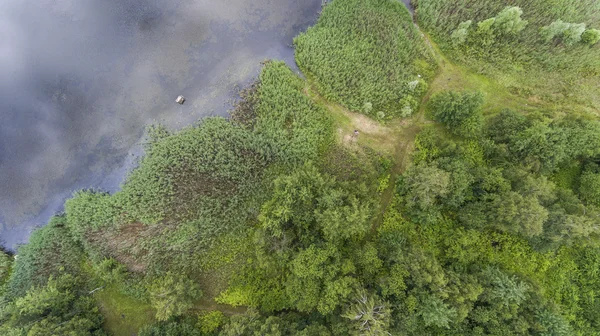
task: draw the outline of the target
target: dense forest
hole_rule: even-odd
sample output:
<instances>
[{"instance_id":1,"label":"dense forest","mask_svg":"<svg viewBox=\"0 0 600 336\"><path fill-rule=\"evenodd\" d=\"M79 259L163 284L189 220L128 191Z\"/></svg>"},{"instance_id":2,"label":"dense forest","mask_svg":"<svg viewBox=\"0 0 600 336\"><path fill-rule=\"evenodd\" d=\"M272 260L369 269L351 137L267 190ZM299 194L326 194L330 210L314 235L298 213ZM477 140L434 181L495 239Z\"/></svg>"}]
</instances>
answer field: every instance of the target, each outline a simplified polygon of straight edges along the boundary
<instances>
[{"instance_id":1,"label":"dense forest","mask_svg":"<svg viewBox=\"0 0 600 336\"><path fill-rule=\"evenodd\" d=\"M64 211L34 233L15 253L0 250L0 335L308 335L600 335L600 2L592 0L414 0L414 16L397 0L335 0L325 5L318 23L294 39L296 61L305 76L299 77L283 61L266 61L256 82L243 90L229 118L211 117L176 132L157 124L148 128L144 155L116 194L95 190L79 190L66 203Z\"/></svg>"}]
</instances>

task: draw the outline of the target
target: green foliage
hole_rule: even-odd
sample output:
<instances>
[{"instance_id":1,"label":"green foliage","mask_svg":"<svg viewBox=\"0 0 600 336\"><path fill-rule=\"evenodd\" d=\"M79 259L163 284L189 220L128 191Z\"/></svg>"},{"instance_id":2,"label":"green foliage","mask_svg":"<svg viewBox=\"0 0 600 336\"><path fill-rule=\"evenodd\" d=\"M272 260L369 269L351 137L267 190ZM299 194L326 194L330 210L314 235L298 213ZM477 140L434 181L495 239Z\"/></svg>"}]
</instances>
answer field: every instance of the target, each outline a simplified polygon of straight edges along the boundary
<instances>
[{"instance_id":1,"label":"green foliage","mask_svg":"<svg viewBox=\"0 0 600 336\"><path fill-rule=\"evenodd\" d=\"M272 176L263 174L270 169L289 169L308 160L317 160L322 153L328 150L333 138L331 117L303 93L304 81L297 76L282 62L268 62L246 98L246 113L232 122L222 118L206 118L198 125L173 133L160 126L149 127L145 154L138 166L128 177L121 190L113 195L91 191L78 192L66 204L65 208L68 227L91 254L113 257L132 269L151 268L159 272L184 268L191 272L203 267L203 255L213 247L224 234L247 230L245 223L253 221L260 205L268 195L266 188ZM194 255L195 263L187 262L190 255ZM174 247L178 252L171 258Z\"/></svg>"},{"instance_id":2,"label":"green foliage","mask_svg":"<svg viewBox=\"0 0 600 336\"><path fill-rule=\"evenodd\" d=\"M418 135L415 146L417 150L414 155L415 165L408 170L400 181L399 188L407 215L423 224L435 223L443 213L457 219L467 227L476 228L493 227L498 230L520 234L537 240L536 244L549 245L595 235L597 231L594 224L595 209L585 207L573 193L559 188L544 176L569 162L597 156L598 132L598 122L572 118L549 120L536 116L524 117L510 111L505 111L490 120L481 140L450 140L428 129ZM590 188L595 184L587 183Z\"/></svg>"},{"instance_id":3,"label":"green foliage","mask_svg":"<svg viewBox=\"0 0 600 336\"><path fill-rule=\"evenodd\" d=\"M326 5L318 24L295 40L298 64L307 72L308 82L295 75L283 62L266 62L257 82L245 92L230 120L209 117L196 126L172 133L161 125L148 128L146 155L118 192L112 195L96 191L79 191L65 205L66 214L34 233L14 264L8 255L0 253L0 286L8 275L0 313L0 335L102 335L100 306L108 331L131 334L141 326L140 335L524 335L597 335L600 328L600 249L598 245L600 206L600 123L595 119L548 111L521 114L507 109L483 121L481 93L446 91L432 95L427 108L433 118L446 126L448 133L435 123L416 135L411 163L390 160L359 144L336 144L333 121L323 100L313 101L312 79L327 99L381 120L416 112L434 73L418 31L400 2L385 0L338 0ZM416 0L418 21L457 59L484 73L544 71L567 71L563 81L579 85L575 77L598 68L597 47L600 33L592 27L600 23L592 0L515 0L510 3L488 0ZM214 308L216 302L249 308L245 313L226 316ZM415 118L401 122L397 130L414 130L428 122ZM401 137L405 148L411 148L409 132ZM217 306L229 315L237 309ZM197 282L198 278L207 294L204 298Z\"/></svg>"},{"instance_id":4,"label":"green foliage","mask_svg":"<svg viewBox=\"0 0 600 336\"><path fill-rule=\"evenodd\" d=\"M177 321L161 322L151 325L147 325L142 328L139 332L138 336L200 336L205 335L202 331L195 327L193 323L188 319L184 319Z\"/></svg>"},{"instance_id":5,"label":"green foliage","mask_svg":"<svg viewBox=\"0 0 600 336\"><path fill-rule=\"evenodd\" d=\"M513 304L519 305L527 299L527 293L529 289L528 285L520 281L514 276L510 277L496 268L489 268L483 273L490 285L489 289L484 294L484 296L488 302L493 302L507 307Z\"/></svg>"},{"instance_id":6,"label":"green foliage","mask_svg":"<svg viewBox=\"0 0 600 336\"><path fill-rule=\"evenodd\" d=\"M583 32L581 36L581 40L583 43L591 46L596 44L600 39L600 30L598 29L588 29Z\"/></svg>"},{"instance_id":7,"label":"green foliage","mask_svg":"<svg viewBox=\"0 0 600 336\"><path fill-rule=\"evenodd\" d=\"M549 42L553 40L558 39L566 45L571 46L581 41L582 35L586 29L586 27L584 23L579 24L563 22L562 20L557 20L549 25L542 28L541 33L546 42Z\"/></svg>"},{"instance_id":8,"label":"green foliage","mask_svg":"<svg viewBox=\"0 0 600 336\"><path fill-rule=\"evenodd\" d=\"M428 105L429 110L434 119L444 124L452 133L466 137L475 137L479 135L482 125L482 116L480 108L483 103L483 95L478 92L468 92L460 93L449 91L440 93L432 97Z\"/></svg>"},{"instance_id":9,"label":"green foliage","mask_svg":"<svg viewBox=\"0 0 600 336\"><path fill-rule=\"evenodd\" d=\"M307 164L289 176L282 176L274 181L274 191L272 199L265 203L259 218L263 228L276 239L286 241L290 244L300 243L304 246L308 246L313 242L321 241L320 236L325 240L334 241L350 239L359 239L365 235L368 229L368 220L372 212L372 203L366 199L364 186L344 183L338 183L330 177L320 173L314 165ZM307 233L316 231L320 234L314 236Z\"/></svg>"},{"instance_id":10,"label":"green foliage","mask_svg":"<svg viewBox=\"0 0 600 336\"><path fill-rule=\"evenodd\" d=\"M178 133L165 137L150 145L138 169L134 170L128 178L121 191L114 196L122 209L129 216L146 224L154 224L162 220L188 220L196 218L197 207L201 196L210 192L212 197L223 197L250 181L255 181L256 175L264 163L261 159L269 156L261 141L242 128L237 127L222 118L211 118L203 121L201 126L182 130ZM67 207L67 215L71 215Z\"/></svg>"},{"instance_id":11,"label":"green foliage","mask_svg":"<svg viewBox=\"0 0 600 336\"><path fill-rule=\"evenodd\" d=\"M421 306L419 314L424 321L425 326L434 326L444 328L449 328L449 324L453 317L456 313L455 310L447 306L443 301L438 298L434 296L426 296L421 303L422 307Z\"/></svg>"},{"instance_id":12,"label":"green foliage","mask_svg":"<svg viewBox=\"0 0 600 336\"><path fill-rule=\"evenodd\" d=\"M258 91L257 117L253 131L261 140L262 145L272 151L279 161L288 164L301 164L308 160L316 160L320 154L329 146L332 140L332 120L330 115L326 113L324 109L316 104L303 94L305 82L294 74L284 62L277 61L268 63L261 73L259 79L260 84Z\"/></svg>"},{"instance_id":13,"label":"green foliage","mask_svg":"<svg viewBox=\"0 0 600 336\"><path fill-rule=\"evenodd\" d=\"M241 335L248 336L256 336L263 335L268 336L289 335L312 336L329 336L333 334L328 329L319 323L293 313L267 316L262 316L254 310L250 309L245 314L235 315L230 318L228 323L224 325L219 334L225 336L237 336ZM343 326L338 331L344 332Z\"/></svg>"},{"instance_id":14,"label":"green foliage","mask_svg":"<svg viewBox=\"0 0 600 336\"><path fill-rule=\"evenodd\" d=\"M411 17L402 3L389 0L339 0L326 5L317 24L295 38L296 60L301 69L316 79L320 92L328 99L341 104L355 111L360 111L374 117L379 110L387 116L396 116L407 105L398 103L404 97L410 93L404 90L406 84L418 78L414 63L416 58L424 58L427 54L419 34L412 22Z\"/></svg>"},{"instance_id":15,"label":"green foliage","mask_svg":"<svg viewBox=\"0 0 600 336\"><path fill-rule=\"evenodd\" d=\"M148 287L150 298L152 304L156 310L156 318L160 321L165 321L174 316L178 316L184 314L193 306L193 302L202 296L202 292L197 283L180 275L169 272L168 273L152 282Z\"/></svg>"},{"instance_id":16,"label":"green foliage","mask_svg":"<svg viewBox=\"0 0 600 336\"><path fill-rule=\"evenodd\" d=\"M427 210L429 212L436 205L437 200L445 196L449 193L450 173L433 166L421 165L409 170L405 176L404 183L404 187L406 192L405 199L408 208L417 211Z\"/></svg>"},{"instance_id":17,"label":"green foliage","mask_svg":"<svg viewBox=\"0 0 600 336\"><path fill-rule=\"evenodd\" d=\"M572 331L567 321L563 317L552 312L548 310L544 310L539 312L537 317L542 327L542 331L539 335L550 336L561 336L572 335Z\"/></svg>"},{"instance_id":18,"label":"green foliage","mask_svg":"<svg viewBox=\"0 0 600 336\"><path fill-rule=\"evenodd\" d=\"M101 329L102 317L93 299L86 296L79 296L74 290L81 285L78 278L65 274L55 279L51 276L45 285L33 287L23 296L3 307L2 314L0 314L0 332L4 335L73 335L104 335Z\"/></svg>"},{"instance_id":19,"label":"green foliage","mask_svg":"<svg viewBox=\"0 0 600 336\"><path fill-rule=\"evenodd\" d=\"M290 268L291 273L286 286L286 292L289 299L293 306L300 311L305 312L309 312L315 309L324 315L330 314L342 302L349 297L357 283L356 280L350 277L344 276L347 272L344 268L343 261L338 252L332 245L322 249L312 245L297 254L292 261Z\"/></svg>"},{"instance_id":20,"label":"green foliage","mask_svg":"<svg viewBox=\"0 0 600 336\"><path fill-rule=\"evenodd\" d=\"M451 36L452 40L455 45L460 45L465 43L466 42L469 35L469 28L470 28L472 24L472 20L468 20L460 23L456 30L454 30ZM478 24L478 28L482 29L481 27L487 25L483 22Z\"/></svg>"},{"instance_id":21,"label":"green foliage","mask_svg":"<svg viewBox=\"0 0 600 336\"><path fill-rule=\"evenodd\" d=\"M525 118L510 110L505 110L490 121L486 130L489 135L499 146L498 151L494 154L501 155L510 155L512 160L519 161L529 166L534 170L546 173L556 170L560 165L573 160L596 156L598 151L600 123L583 119L570 118L554 120L533 116L529 118Z\"/></svg>"},{"instance_id":22,"label":"green foliage","mask_svg":"<svg viewBox=\"0 0 600 336\"><path fill-rule=\"evenodd\" d=\"M580 183L579 192L583 201L593 205L600 206L600 174L588 171L581 175L580 179Z\"/></svg>"},{"instance_id":23,"label":"green foliage","mask_svg":"<svg viewBox=\"0 0 600 336\"><path fill-rule=\"evenodd\" d=\"M543 233L543 227L544 223L548 218L548 211L533 197L525 197L518 193L514 192L506 192L508 193L499 194L492 196L485 202L477 203L471 206L467 206L461 216L463 222L475 227L487 225L491 225L503 231L509 231L531 237L537 236Z\"/></svg>"},{"instance_id":24,"label":"green foliage","mask_svg":"<svg viewBox=\"0 0 600 336\"><path fill-rule=\"evenodd\" d=\"M516 34L522 31L528 23L528 22L522 19L523 10L519 7L507 7L502 10L495 18L494 25L498 31L502 34Z\"/></svg>"},{"instance_id":25,"label":"green foliage","mask_svg":"<svg viewBox=\"0 0 600 336\"><path fill-rule=\"evenodd\" d=\"M481 21L477 23L477 28L471 28L473 20L469 20L461 22L451 35L451 39L455 47L459 47L467 42L472 46L479 48L493 48L497 40L509 38L516 35L526 27L528 22L520 18L524 11L519 7L506 7L495 16Z\"/></svg>"},{"instance_id":26,"label":"green foliage","mask_svg":"<svg viewBox=\"0 0 600 336\"><path fill-rule=\"evenodd\" d=\"M356 244L366 237L373 212L373 205L364 186L346 182L338 182L330 176L321 172L310 162L291 174L281 176L275 180L272 198L263 205L259 220L262 229L256 235L257 247L255 261L248 265L242 275L234 279L229 288L219 299L223 302L245 304L258 307L266 311L280 310L290 307L305 313L317 311L323 315L328 315L338 308L357 286L358 282L353 273L371 273L377 271L377 252L372 249L363 250L364 255L356 256L349 252L357 249Z\"/></svg>"},{"instance_id":27,"label":"green foliage","mask_svg":"<svg viewBox=\"0 0 600 336\"><path fill-rule=\"evenodd\" d=\"M77 238L81 239L88 228L98 229L109 226L114 223L119 214L119 208L114 203L114 198L107 193L97 192L89 190L84 190L75 193L71 199L67 200L65 204L66 222L70 230Z\"/></svg>"},{"instance_id":28,"label":"green foliage","mask_svg":"<svg viewBox=\"0 0 600 336\"><path fill-rule=\"evenodd\" d=\"M551 119L535 114L524 116L511 111L505 111L489 119L481 138L473 139L449 138L434 127L428 128L418 135L415 143L414 164L403 175L398 185L397 199L380 229L377 247L381 254L384 271L379 281L382 293L396 306L393 326L398 334L447 334L444 329L456 330L455 334L572 334L583 335L596 333L590 323L595 313L587 313L596 305L580 299L578 273L581 265L573 255L556 258L556 253L563 255L565 246L591 243L586 249L595 250L585 257L595 260L597 229L596 223L597 209L581 195L584 181L591 190L595 184L587 176L595 176L598 170L596 164L574 164L597 160L597 121L570 117ZM567 184L555 185L557 167L568 169L569 165L576 165ZM582 275L591 286L597 285L588 275ZM547 253L536 252L532 246L541 251L555 250ZM573 192L573 188L580 193L581 199Z\"/></svg>"},{"instance_id":29,"label":"green foliage","mask_svg":"<svg viewBox=\"0 0 600 336\"><path fill-rule=\"evenodd\" d=\"M209 335L217 331L225 322L225 317L223 313L219 311L212 311L205 314L200 315L198 323L200 331L205 335Z\"/></svg>"},{"instance_id":30,"label":"green foliage","mask_svg":"<svg viewBox=\"0 0 600 336\"><path fill-rule=\"evenodd\" d=\"M127 270L124 265L112 258L106 258L101 261L93 265L93 267L97 277L102 280L105 284L124 283L127 277Z\"/></svg>"},{"instance_id":31,"label":"green foliage","mask_svg":"<svg viewBox=\"0 0 600 336\"><path fill-rule=\"evenodd\" d=\"M0 295L1 297L3 291L2 289L10 274L12 268L13 262L13 257L7 253L1 250L0 251Z\"/></svg>"},{"instance_id":32,"label":"green foliage","mask_svg":"<svg viewBox=\"0 0 600 336\"><path fill-rule=\"evenodd\" d=\"M35 287L43 286L51 276L57 276L63 273L77 274L80 268L83 252L81 248L73 239L69 231L65 226L65 217L53 217L49 224L42 228L35 230L30 237L29 243L20 247L17 252L18 256L14 264L13 269L7 284L7 296L14 298L24 295L30 288Z\"/></svg>"}]
</instances>

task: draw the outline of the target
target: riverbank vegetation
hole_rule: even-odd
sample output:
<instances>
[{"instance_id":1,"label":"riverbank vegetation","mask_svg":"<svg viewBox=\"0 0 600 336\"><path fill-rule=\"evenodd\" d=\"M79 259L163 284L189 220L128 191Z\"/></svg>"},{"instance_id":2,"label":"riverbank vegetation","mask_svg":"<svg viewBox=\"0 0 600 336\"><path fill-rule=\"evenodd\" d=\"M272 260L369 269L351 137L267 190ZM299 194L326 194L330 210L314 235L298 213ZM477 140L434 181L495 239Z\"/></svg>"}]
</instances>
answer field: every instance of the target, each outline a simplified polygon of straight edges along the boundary
<instances>
[{"instance_id":1,"label":"riverbank vegetation","mask_svg":"<svg viewBox=\"0 0 600 336\"><path fill-rule=\"evenodd\" d=\"M297 62L308 78L300 78L282 62L267 61L255 83L243 91L230 119L208 118L175 133L159 125L149 128L146 152L118 192L113 195L94 190L79 191L65 204L65 211L32 234L29 244L19 247L16 258L0 253L0 334L12 335L308 335L600 335L600 245L600 123L593 98L585 99L585 82L579 82L555 100L544 97L533 101L530 94L565 81L533 82L533 74L568 70L577 73L594 66L600 57L593 53L595 19L567 0L548 8L543 1L523 2L509 8L499 1L461 1L453 11L446 0L417 0L416 18L426 34L422 36L405 7L391 0L336 0L326 6L317 25L295 39ZM526 79L510 82L532 92L513 89L496 72L513 65L506 77L526 68ZM522 50L523 56L482 56L485 42L498 48ZM520 37L528 33L554 37L548 42ZM559 49L526 49L547 42ZM563 22L586 22L579 41L574 41L582 26ZM564 68L552 67L571 58L578 60ZM538 57L548 62L530 66L529 60Z\"/></svg>"},{"instance_id":2,"label":"riverbank vegetation","mask_svg":"<svg viewBox=\"0 0 600 336\"><path fill-rule=\"evenodd\" d=\"M425 79L431 79L435 69L430 54L404 5L398 1L378 0L358 1L349 1L335 1L325 7L317 24L295 38L296 61L304 73L316 80L319 91L329 100L340 104L352 110L361 112L371 117L383 120L401 116L408 116L418 109L419 102L427 87Z\"/></svg>"}]
</instances>

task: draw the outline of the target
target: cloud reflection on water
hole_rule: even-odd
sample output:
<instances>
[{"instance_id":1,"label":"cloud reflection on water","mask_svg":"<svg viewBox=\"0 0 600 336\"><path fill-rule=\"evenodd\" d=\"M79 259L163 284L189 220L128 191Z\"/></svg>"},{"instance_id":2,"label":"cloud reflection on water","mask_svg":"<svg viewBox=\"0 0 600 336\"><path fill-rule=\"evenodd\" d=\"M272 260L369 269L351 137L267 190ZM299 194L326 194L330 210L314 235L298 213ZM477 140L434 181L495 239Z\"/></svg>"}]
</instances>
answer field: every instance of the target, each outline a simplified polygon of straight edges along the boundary
<instances>
[{"instance_id":1,"label":"cloud reflection on water","mask_svg":"<svg viewBox=\"0 0 600 336\"><path fill-rule=\"evenodd\" d=\"M176 129L209 115L225 115L235 87L246 83L257 74L261 60L278 57L293 65L293 52L288 46L295 35L315 21L321 0L222 0L3 0L0 5L0 146L0 237L9 248L24 241L32 227L45 223L51 215L62 208L63 201L76 189L93 187L114 191L139 152L139 141L147 125L158 121ZM181 93L188 99L183 107L172 101Z\"/></svg>"}]
</instances>

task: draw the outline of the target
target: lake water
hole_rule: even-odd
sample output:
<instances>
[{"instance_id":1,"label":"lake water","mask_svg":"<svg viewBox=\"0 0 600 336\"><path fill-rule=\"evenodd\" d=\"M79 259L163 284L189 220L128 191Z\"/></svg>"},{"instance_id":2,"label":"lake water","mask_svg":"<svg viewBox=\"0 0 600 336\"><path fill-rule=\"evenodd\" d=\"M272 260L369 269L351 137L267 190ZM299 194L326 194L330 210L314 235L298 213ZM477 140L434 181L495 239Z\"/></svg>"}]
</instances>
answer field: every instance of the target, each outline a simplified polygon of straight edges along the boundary
<instances>
[{"instance_id":1,"label":"lake water","mask_svg":"<svg viewBox=\"0 0 600 336\"><path fill-rule=\"evenodd\" d=\"M402 0L401 2L405 5L411 14L412 16L414 13L414 8L411 3L411 0Z\"/></svg>"},{"instance_id":2,"label":"lake water","mask_svg":"<svg viewBox=\"0 0 600 336\"><path fill-rule=\"evenodd\" d=\"M179 128L211 115L226 115L237 87L245 85L258 75L261 61L272 58L284 60L293 66L292 37L315 22L322 0L1 0L0 6L0 146L0 238L5 246L11 248L25 241L33 228L46 223L50 216L62 209L63 202L77 189L96 188L114 192L140 153L140 140L147 125L158 122L173 128ZM188 99L183 106L173 102L180 93Z\"/></svg>"}]
</instances>

